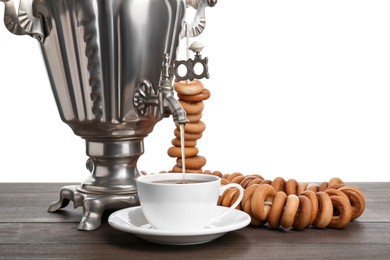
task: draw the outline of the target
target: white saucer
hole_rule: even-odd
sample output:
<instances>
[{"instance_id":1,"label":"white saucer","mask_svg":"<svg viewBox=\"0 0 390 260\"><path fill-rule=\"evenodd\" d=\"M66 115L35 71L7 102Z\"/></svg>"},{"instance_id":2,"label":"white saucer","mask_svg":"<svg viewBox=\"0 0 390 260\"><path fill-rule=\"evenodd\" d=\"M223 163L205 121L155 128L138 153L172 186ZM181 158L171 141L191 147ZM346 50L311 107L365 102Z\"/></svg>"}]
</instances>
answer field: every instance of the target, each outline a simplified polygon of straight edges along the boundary
<instances>
[{"instance_id":1,"label":"white saucer","mask_svg":"<svg viewBox=\"0 0 390 260\"><path fill-rule=\"evenodd\" d=\"M178 245L189 245L205 243L220 237L226 233L232 231L245 227L250 223L251 219L249 215L243 211L232 209L220 219L211 223L203 229L194 231L176 230L167 230L155 229L149 224L144 215L140 206L122 209L111 214L108 219L108 223L113 227L119 230L131 233L150 242L161 244ZM216 216L228 209L225 207L218 206L215 214Z\"/></svg>"}]
</instances>

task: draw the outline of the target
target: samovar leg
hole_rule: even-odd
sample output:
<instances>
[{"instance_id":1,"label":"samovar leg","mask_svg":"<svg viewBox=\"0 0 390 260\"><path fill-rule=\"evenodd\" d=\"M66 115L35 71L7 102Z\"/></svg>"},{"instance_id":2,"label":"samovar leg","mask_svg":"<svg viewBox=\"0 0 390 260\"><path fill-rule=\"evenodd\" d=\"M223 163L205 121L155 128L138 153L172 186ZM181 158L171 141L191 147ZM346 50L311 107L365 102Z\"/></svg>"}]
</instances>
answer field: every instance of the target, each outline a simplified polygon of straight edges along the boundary
<instances>
[{"instance_id":1,"label":"samovar leg","mask_svg":"<svg viewBox=\"0 0 390 260\"><path fill-rule=\"evenodd\" d=\"M69 204L70 200L74 201L74 194L76 190L76 186L65 186L61 188L60 193L60 197L58 201L51 203L48 209L48 212L54 212L60 209L65 207ZM76 204L75 207L76 209Z\"/></svg>"},{"instance_id":2,"label":"samovar leg","mask_svg":"<svg viewBox=\"0 0 390 260\"><path fill-rule=\"evenodd\" d=\"M93 230L99 228L101 224L101 219L103 212L107 209L119 209L134 206L138 206L139 204L138 194L94 194L84 193L79 190L77 185L63 186L60 191L60 197L58 201L54 202L49 206L48 211L53 212L57 211L62 208L66 207L70 201L74 201L74 208L81 206L83 206L83 216L81 221L78 226L78 230Z\"/></svg>"},{"instance_id":3,"label":"samovar leg","mask_svg":"<svg viewBox=\"0 0 390 260\"><path fill-rule=\"evenodd\" d=\"M101 224L101 219L103 212L107 209L120 209L139 205L138 193L136 185L136 178L140 175L137 169L136 164L139 156L143 154L143 138L135 138L127 140L100 140L96 141L86 140L88 158L86 165L92 175L79 185L73 185L63 186L60 191L60 197L58 201L54 202L49 206L48 211L53 212L65 207L72 201L74 202L74 208L81 206L83 207L83 216L78 228L80 230L93 230L98 228Z\"/></svg>"}]
</instances>

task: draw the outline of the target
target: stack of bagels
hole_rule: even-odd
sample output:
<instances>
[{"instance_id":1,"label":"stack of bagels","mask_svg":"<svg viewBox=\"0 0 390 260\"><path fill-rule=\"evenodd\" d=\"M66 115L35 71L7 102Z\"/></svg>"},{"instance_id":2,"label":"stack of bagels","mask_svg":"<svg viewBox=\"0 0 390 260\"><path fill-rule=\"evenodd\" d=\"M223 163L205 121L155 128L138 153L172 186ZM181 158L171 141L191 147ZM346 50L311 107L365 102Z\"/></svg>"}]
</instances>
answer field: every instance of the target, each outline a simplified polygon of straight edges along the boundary
<instances>
[{"instance_id":1,"label":"stack of bagels","mask_svg":"<svg viewBox=\"0 0 390 260\"><path fill-rule=\"evenodd\" d=\"M207 100L210 96L209 90L205 88L202 82L198 80L191 81L179 81L174 84L174 88L178 96L180 104L181 104L187 115L188 122L185 126L184 132L185 132L184 140L185 164L186 172L191 173L202 173L202 168L206 163L206 158L198 154L199 152L197 146L197 140L201 138L206 127L205 123L201 120L204 107L204 100ZM173 158L176 158L176 163L171 171L181 173L183 164L181 149L181 138L179 125L176 125L174 132L175 137L171 142L173 146L168 149L168 155Z\"/></svg>"}]
</instances>

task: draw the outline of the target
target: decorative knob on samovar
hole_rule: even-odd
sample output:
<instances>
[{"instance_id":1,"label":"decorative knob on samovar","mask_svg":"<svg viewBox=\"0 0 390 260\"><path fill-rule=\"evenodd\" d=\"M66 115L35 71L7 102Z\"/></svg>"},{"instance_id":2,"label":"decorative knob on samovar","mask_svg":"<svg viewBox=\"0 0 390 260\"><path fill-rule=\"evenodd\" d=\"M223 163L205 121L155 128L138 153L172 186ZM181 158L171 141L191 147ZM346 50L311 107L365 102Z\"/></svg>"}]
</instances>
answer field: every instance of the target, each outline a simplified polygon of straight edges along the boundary
<instances>
[{"instance_id":1,"label":"decorative knob on samovar","mask_svg":"<svg viewBox=\"0 0 390 260\"><path fill-rule=\"evenodd\" d=\"M33 15L32 8L31 4L29 0L21 0L19 6L19 11L17 15L13 0L0 0L0 2L4 2L5 6L4 17L4 22L7 29L12 33L16 35L29 35L33 37L42 43L45 39L42 20L41 16L35 17Z\"/></svg>"},{"instance_id":2,"label":"decorative knob on samovar","mask_svg":"<svg viewBox=\"0 0 390 260\"><path fill-rule=\"evenodd\" d=\"M202 33L205 28L206 22L205 15L205 11L206 7L212 7L216 5L217 4L217 0L186 0L187 7L188 6L190 6L197 10L197 12L195 18L191 24L187 24L186 29L185 35L189 37L193 37L197 36Z\"/></svg>"},{"instance_id":3,"label":"decorative knob on samovar","mask_svg":"<svg viewBox=\"0 0 390 260\"><path fill-rule=\"evenodd\" d=\"M193 51L195 54L194 59L189 58L188 60L179 60L175 62L173 69L173 73L175 76L175 80L177 81L190 80L206 78L209 79L208 66L208 57L202 58L201 52L205 46L199 42L194 42L189 46L189 50ZM198 64L202 67L202 71L196 73L195 68ZM181 76L180 69L181 67L185 67L185 74Z\"/></svg>"}]
</instances>

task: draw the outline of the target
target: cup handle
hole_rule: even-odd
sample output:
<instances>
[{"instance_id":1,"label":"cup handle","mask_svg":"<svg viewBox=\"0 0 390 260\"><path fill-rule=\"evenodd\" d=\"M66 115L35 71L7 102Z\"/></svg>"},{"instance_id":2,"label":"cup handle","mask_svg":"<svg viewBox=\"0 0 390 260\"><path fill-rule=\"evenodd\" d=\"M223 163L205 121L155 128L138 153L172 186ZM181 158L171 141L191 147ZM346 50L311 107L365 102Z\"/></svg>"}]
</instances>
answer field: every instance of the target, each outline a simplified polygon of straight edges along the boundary
<instances>
[{"instance_id":1,"label":"cup handle","mask_svg":"<svg viewBox=\"0 0 390 260\"><path fill-rule=\"evenodd\" d=\"M239 195L236 201L226 210L221 214L211 219L211 222L213 222L221 218L230 212L231 209L235 209L238 206L242 199L244 194L244 190L241 185L240 185L236 183L229 183L229 184L222 186L219 191L219 195L222 195L227 189L232 188L237 188L239 191Z\"/></svg>"}]
</instances>

